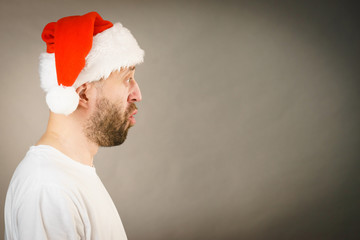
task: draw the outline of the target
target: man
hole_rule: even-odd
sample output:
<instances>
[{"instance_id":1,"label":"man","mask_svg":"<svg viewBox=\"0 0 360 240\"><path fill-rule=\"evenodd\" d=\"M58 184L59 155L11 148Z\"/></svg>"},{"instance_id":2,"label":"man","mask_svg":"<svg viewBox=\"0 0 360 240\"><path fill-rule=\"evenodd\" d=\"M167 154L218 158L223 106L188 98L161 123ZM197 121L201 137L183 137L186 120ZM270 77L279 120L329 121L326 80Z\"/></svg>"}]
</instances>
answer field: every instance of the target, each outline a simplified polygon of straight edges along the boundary
<instances>
[{"instance_id":1,"label":"man","mask_svg":"<svg viewBox=\"0 0 360 240\"><path fill-rule=\"evenodd\" d=\"M93 158L100 146L116 146L124 142L129 128L135 124L134 116L137 111L135 103L141 100L141 92L134 78L135 65L143 62L144 51L140 48L131 33L119 23L114 24L101 18L98 13L92 12L81 16L72 16L47 24L42 33L42 39L47 43L47 52L40 55L40 73L41 87L46 91L46 101L50 109L50 115L47 130L36 145L32 146L14 173L7 194L5 206L5 239L127 239L120 217L112 200L96 173L93 163Z\"/></svg>"}]
</instances>

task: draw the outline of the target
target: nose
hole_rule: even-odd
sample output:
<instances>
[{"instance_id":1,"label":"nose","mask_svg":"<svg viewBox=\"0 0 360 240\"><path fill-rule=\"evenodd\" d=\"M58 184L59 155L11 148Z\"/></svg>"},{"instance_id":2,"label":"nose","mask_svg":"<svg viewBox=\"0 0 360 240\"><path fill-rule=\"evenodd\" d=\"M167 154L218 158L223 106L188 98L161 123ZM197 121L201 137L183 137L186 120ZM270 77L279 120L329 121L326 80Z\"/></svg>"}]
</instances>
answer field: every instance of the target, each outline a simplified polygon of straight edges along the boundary
<instances>
[{"instance_id":1,"label":"nose","mask_svg":"<svg viewBox=\"0 0 360 240\"><path fill-rule=\"evenodd\" d=\"M128 102L138 102L142 100L142 97L140 89L136 81L134 79L134 84L128 97Z\"/></svg>"}]
</instances>

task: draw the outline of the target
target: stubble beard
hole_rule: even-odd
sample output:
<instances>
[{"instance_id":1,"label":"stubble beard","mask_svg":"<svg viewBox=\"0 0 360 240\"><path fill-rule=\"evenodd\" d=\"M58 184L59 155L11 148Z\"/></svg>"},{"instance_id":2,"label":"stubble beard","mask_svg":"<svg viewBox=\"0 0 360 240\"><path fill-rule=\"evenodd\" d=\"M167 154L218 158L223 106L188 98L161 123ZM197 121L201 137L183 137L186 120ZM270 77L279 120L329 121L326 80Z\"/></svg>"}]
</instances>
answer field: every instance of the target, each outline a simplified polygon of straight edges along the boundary
<instances>
[{"instance_id":1,"label":"stubble beard","mask_svg":"<svg viewBox=\"0 0 360 240\"><path fill-rule=\"evenodd\" d=\"M136 108L136 106L134 103L130 103L128 109L124 111L124 107L115 105L105 98L101 98L96 101L96 109L94 112L86 122L84 128L85 134L89 140L95 143L99 146L108 147L121 145L126 139L128 130L131 126L129 119L130 116Z\"/></svg>"}]
</instances>

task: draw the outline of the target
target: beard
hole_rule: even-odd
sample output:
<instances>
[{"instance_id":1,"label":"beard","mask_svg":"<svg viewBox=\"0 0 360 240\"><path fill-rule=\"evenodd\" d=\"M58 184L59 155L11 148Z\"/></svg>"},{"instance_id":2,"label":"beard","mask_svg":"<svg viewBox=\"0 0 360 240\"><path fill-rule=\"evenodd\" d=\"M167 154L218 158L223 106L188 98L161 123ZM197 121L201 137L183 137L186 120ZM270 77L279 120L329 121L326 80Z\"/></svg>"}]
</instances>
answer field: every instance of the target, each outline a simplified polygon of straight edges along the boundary
<instances>
[{"instance_id":1,"label":"beard","mask_svg":"<svg viewBox=\"0 0 360 240\"><path fill-rule=\"evenodd\" d=\"M129 107L126 110L122 107L112 103L106 98L101 98L96 101L96 108L93 114L89 118L86 122L84 128L85 134L89 140L95 143L99 146L108 147L121 145L125 140L127 136L128 129L132 126L130 123L129 118L134 111L137 107L134 103L130 103Z\"/></svg>"}]
</instances>

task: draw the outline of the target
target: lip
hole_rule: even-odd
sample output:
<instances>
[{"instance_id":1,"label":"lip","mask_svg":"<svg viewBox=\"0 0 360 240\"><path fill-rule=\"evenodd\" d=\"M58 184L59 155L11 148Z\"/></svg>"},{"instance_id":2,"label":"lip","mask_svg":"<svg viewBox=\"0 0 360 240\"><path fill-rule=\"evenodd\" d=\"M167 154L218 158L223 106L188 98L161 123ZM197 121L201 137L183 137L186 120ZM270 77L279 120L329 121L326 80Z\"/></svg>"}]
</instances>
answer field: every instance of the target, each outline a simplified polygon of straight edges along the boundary
<instances>
[{"instance_id":1,"label":"lip","mask_svg":"<svg viewBox=\"0 0 360 240\"><path fill-rule=\"evenodd\" d=\"M137 110L136 110L130 115L129 119L132 126L133 125L137 122L136 121L134 117L135 114L137 114Z\"/></svg>"}]
</instances>

